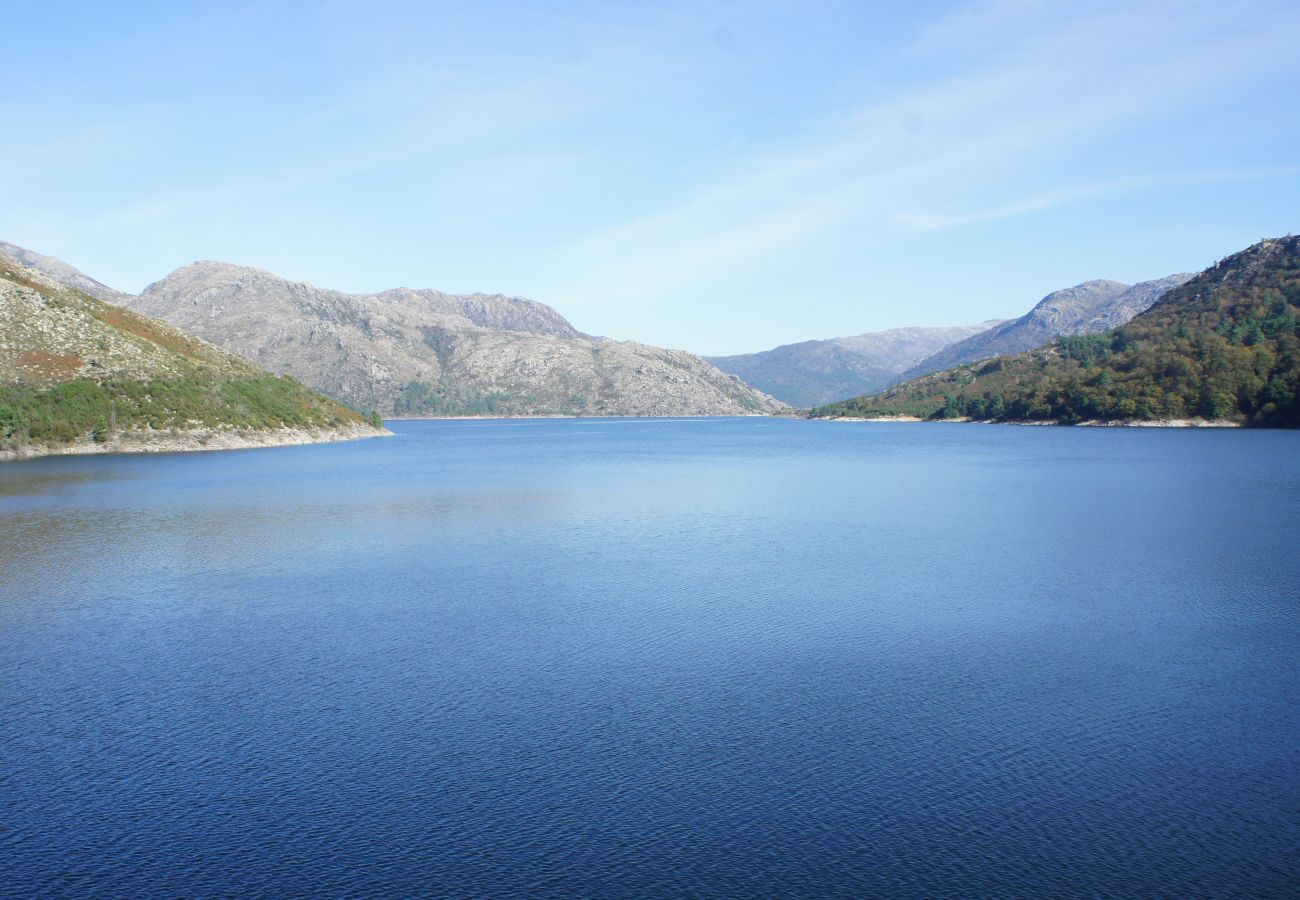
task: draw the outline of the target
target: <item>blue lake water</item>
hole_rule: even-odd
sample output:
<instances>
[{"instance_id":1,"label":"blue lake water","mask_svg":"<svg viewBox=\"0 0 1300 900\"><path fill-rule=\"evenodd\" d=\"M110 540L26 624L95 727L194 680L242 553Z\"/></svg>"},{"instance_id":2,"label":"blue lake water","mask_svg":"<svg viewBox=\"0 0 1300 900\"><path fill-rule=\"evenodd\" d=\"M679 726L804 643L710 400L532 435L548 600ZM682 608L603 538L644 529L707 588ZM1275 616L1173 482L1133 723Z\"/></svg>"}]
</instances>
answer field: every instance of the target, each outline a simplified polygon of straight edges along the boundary
<instances>
[{"instance_id":1,"label":"blue lake water","mask_svg":"<svg viewBox=\"0 0 1300 900\"><path fill-rule=\"evenodd\" d=\"M728 419L397 422L395 438L332 445L204 454L47 459L0 466L0 894L18 896L552 895L557 896L1284 896L1300 890L1300 433L881 424Z\"/></svg>"}]
</instances>

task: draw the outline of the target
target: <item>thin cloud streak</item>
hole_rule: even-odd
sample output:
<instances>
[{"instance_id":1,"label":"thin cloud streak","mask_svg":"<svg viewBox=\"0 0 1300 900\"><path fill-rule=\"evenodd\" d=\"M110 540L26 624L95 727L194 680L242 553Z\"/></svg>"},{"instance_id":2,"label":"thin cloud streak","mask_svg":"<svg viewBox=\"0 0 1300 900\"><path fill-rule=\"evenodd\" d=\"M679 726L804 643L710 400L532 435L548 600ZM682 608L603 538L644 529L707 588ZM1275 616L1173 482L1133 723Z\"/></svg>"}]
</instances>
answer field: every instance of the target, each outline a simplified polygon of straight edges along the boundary
<instances>
[{"instance_id":1,"label":"thin cloud streak","mask_svg":"<svg viewBox=\"0 0 1300 900\"><path fill-rule=\"evenodd\" d=\"M1193 186L1268 179L1300 175L1300 166L1286 167L1263 167L1252 170L1242 170L1164 174L1117 179L1091 184L1075 186L1027 198L1014 203L959 213L920 211L902 213L894 220L900 224L921 230L934 230L1007 219L1046 211L1073 204L1122 193L1133 193L1175 186Z\"/></svg>"},{"instance_id":2,"label":"thin cloud streak","mask_svg":"<svg viewBox=\"0 0 1300 900\"><path fill-rule=\"evenodd\" d=\"M856 229L936 228L1008 219L1110 192L1157 186L1158 179L1110 178L1089 186L1054 188L1015 203L977 205L971 213L930 212L942 198L1001 191L1002 183L1125 125L1195 105L1209 92L1230 90L1233 82L1274 66L1289 66L1287 23L1235 18L1241 11L1209 6L1188 10L1172 41L1160 42L1173 8L1143 14L1124 8L1090 19L1063 22L1044 13L1042 4L999 3L947 28L939 26L907 53L943 46L971 28L1003 33L1013 46L1000 66L976 66L920 90L906 92L845 116L825 129L826 137L747 165L744 174L709 185L678 204L602 230L556 250L556 261L568 271L586 271L575 292L591 303L599 297L623 299L685 289L709 277L722 278L727 267L746 266L771 253L797 254L801 245L853 222ZM972 181L988 181L982 190L972 190ZM1167 183L1188 183L1182 175Z\"/></svg>"}]
</instances>

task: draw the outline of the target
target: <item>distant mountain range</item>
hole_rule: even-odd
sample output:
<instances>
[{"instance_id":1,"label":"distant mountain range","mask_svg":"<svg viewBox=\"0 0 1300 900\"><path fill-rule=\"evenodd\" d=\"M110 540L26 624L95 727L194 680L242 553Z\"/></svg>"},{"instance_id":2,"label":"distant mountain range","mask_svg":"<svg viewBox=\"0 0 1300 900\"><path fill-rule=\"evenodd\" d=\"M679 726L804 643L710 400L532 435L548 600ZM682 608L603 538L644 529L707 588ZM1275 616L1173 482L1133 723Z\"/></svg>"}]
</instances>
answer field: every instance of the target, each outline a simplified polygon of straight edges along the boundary
<instances>
[{"instance_id":1,"label":"distant mountain range","mask_svg":"<svg viewBox=\"0 0 1300 900\"><path fill-rule=\"evenodd\" d=\"M751 354L702 357L708 362L792 406L806 408L857 395L881 390L894 382L900 373L921 359L951 344L1000 324L998 319L977 325L945 327L910 327L852 336L794 343Z\"/></svg>"},{"instance_id":2,"label":"distant mountain range","mask_svg":"<svg viewBox=\"0 0 1300 900\"><path fill-rule=\"evenodd\" d=\"M1122 325L1149 307L1162 295L1192 278L1192 274L1176 274L1159 279L1131 285L1109 280L1094 280L1048 294L1025 315L1000 324L947 346L902 372L894 382L902 382L959 365L1034 349L1061 335L1077 335L1103 332Z\"/></svg>"},{"instance_id":3,"label":"distant mountain range","mask_svg":"<svg viewBox=\"0 0 1300 900\"><path fill-rule=\"evenodd\" d=\"M143 449L172 450L256 444L294 443L380 434L378 425L292 380L274 376L251 363L168 324L100 300L22 264L11 255L0 253L0 458L51 452ZM76 270L60 272L68 280L84 284ZM95 281L91 286L111 291Z\"/></svg>"},{"instance_id":4,"label":"distant mountain range","mask_svg":"<svg viewBox=\"0 0 1300 900\"><path fill-rule=\"evenodd\" d=\"M1154 303L1160 295L1193 277L1188 273L1132 285L1106 280L1095 280L1049 294L1023 316L1010 320L991 320L978 325L931 328L907 328L785 345L757 353L704 359L794 407L807 408L854 396L880 392L895 384L961 364L1032 349L1060 336L1096 333L1121 325Z\"/></svg>"},{"instance_id":5,"label":"distant mountain range","mask_svg":"<svg viewBox=\"0 0 1300 900\"><path fill-rule=\"evenodd\" d=\"M353 295L290 281L258 269L208 261L184 266L134 296L115 291L61 261L14 249L58 281L164 320L281 374L287 374L360 410L375 409L386 415L580 415L667 416L761 414L783 411L784 404L686 352L586 336L550 307L528 299L487 294L451 295L432 290L395 289L373 294Z\"/></svg>"},{"instance_id":6,"label":"distant mountain range","mask_svg":"<svg viewBox=\"0 0 1300 900\"><path fill-rule=\"evenodd\" d=\"M817 404L822 415L905 415L1040 419L1215 418L1254 424L1293 424L1295 365L1295 280L1289 274L1297 239L1287 238L1254 246L1196 277L1181 274L1133 285L1100 279L1053 292L1018 319L947 328L910 328L781 346L761 353L703 359L687 353L584 335L551 307L524 298L403 288L358 296L293 282L261 270L208 260L182 267L134 296L115 290L57 259L2 243L7 284L0 381L27 392L88 380L98 385L179 379L219 384L268 378L257 366L286 374L354 408L394 415L711 415L768 414ZM47 330L33 305L38 294L49 309L82 305L90 330L72 335L77 350L41 343ZM164 348L208 348L180 353L184 361L205 360L210 370L128 367L161 351L132 349L142 338ZM13 393L8 408L0 404L0 435L34 435L35 407ZM157 414L116 398L108 406L171 428L188 428L177 407ZM298 386L297 404L313 423L325 422L341 410ZM246 407L219 401L213 408L224 428ZM130 321L128 344L101 329ZM228 350L220 370L211 370L216 350L190 333ZM172 332L150 319L130 316L122 306L184 329ZM818 403L854 390L866 396L839 403Z\"/></svg>"},{"instance_id":7,"label":"distant mountain range","mask_svg":"<svg viewBox=\"0 0 1300 900\"><path fill-rule=\"evenodd\" d=\"M998 421L1096 421L1201 420L1263 426L1300 427L1300 236L1263 241L1222 261L1166 293L1123 326L1108 331L1063 336L1028 352L963 364L906 382L879 394L833 404L814 410L814 416L968 418ZM1086 294L1084 300L1107 294L1124 295L1103 286ZM1158 283L1129 302L1141 304L1161 287ZM1076 321L1095 321L1096 310Z\"/></svg>"}]
</instances>

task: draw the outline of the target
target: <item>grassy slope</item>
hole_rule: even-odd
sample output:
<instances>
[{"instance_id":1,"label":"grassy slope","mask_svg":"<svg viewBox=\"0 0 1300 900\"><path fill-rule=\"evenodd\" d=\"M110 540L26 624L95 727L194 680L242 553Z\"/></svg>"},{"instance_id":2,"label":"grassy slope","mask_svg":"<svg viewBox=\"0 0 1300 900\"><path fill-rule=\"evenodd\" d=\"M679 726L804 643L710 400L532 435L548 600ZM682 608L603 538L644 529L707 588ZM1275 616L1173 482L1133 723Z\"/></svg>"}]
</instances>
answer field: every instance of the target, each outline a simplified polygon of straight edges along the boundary
<instances>
[{"instance_id":1,"label":"grassy slope","mask_svg":"<svg viewBox=\"0 0 1300 900\"><path fill-rule=\"evenodd\" d=\"M246 361L167 325L54 283L0 255L0 397L0 451L29 445L58 446L89 435L98 441L131 431L222 427L263 430L291 427L327 428L363 423L362 416L312 391L292 379L272 376Z\"/></svg>"},{"instance_id":2,"label":"grassy slope","mask_svg":"<svg viewBox=\"0 0 1300 900\"><path fill-rule=\"evenodd\" d=\"M925 418L969 417L995 421L1131 421L1198 418L1270 427L1300 427L1300 237L1265 241L1230 257L1165 296L1156 305L1121 328L1098 335L1062 338L1034 351L960 367L911 381L878 395L858 398L812 410L814 416L917 416Z\"/></svg>"}]
</instances>

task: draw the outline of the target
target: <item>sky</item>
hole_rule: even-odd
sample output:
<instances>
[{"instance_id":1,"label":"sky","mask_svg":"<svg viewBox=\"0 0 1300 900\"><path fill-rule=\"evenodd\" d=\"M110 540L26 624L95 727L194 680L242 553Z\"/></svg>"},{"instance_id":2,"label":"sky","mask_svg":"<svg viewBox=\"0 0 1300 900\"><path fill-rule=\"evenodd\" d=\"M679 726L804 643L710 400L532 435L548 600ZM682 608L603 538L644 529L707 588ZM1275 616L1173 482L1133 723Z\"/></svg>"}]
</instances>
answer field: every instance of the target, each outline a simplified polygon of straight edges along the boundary
<instances>
[{"instance_id":1,"label":"sky","mask_svg":"<svg viewBox=\"0 0 1300 900\"><path fill-rule=\"evenodd\" d=\"M711 354L750 352L785 343L914 325L962 324L1020 315L1047 292L1098 277L1133 282L1201 268L1262 238L1300 231L1300 4L1287 0L886 3L859 2L425 2L1 3L6 34L0 68L7 84L0 138L0 239L61 258L111 286L133 292L194 259L230 260L324 287L364 293L399 286L523 295L552 305L585 332Z\"/></svg>"}]
</instances>

